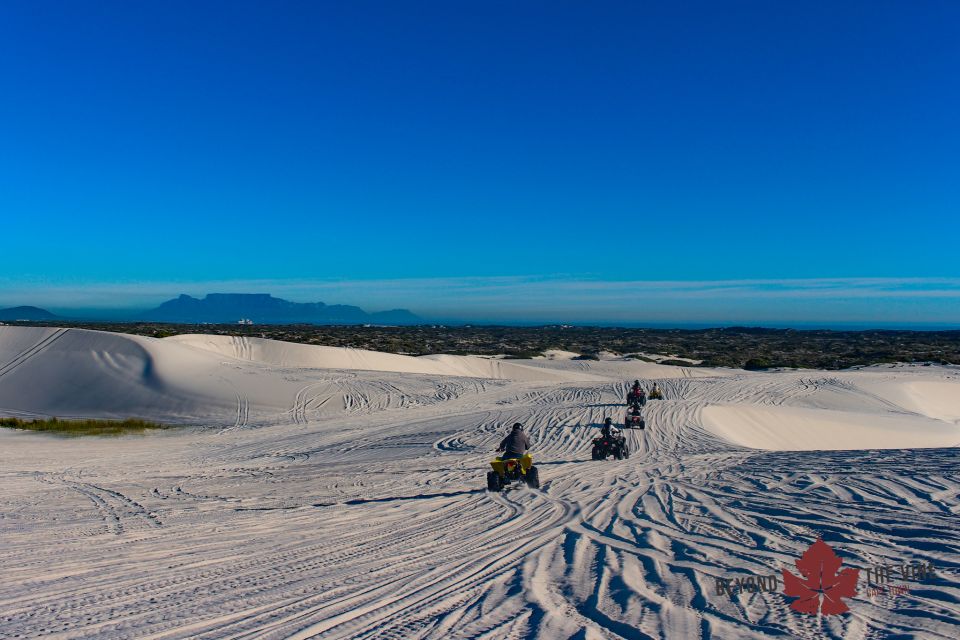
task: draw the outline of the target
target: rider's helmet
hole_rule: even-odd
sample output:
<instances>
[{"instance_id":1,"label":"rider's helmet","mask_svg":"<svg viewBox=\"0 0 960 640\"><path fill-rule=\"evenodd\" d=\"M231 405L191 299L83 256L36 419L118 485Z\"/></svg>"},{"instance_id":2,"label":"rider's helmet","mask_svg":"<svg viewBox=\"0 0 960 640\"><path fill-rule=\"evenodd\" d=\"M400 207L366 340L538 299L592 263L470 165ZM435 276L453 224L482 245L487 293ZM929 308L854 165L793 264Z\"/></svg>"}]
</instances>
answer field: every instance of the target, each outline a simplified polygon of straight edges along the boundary
<instances>
[{"instance_id":1,"label":"rider's helmet","mask_svg":"<svg viewBox=\"0 0 960 640\"><path fill-rule=\"evenodd\" d=\"M640 386L639 380L635 380L633 384L636 387Z\"/></svg>"},{"instance_id":2,"label":"rider's helmet","mask_svg":"<svg viewBox=\"0 0 960 640\"><path fill-rule=\"evenodd\" d=\"M604 421L604 424L610 426L608 425L612 425L612 420L610 417L606 417Z\"/></svg>"},{"instance_id":3,"label":"rider's helmet","mask_svg":"<svg viewBox=\"0 0 960 640\"><path fill-rule=\"evenodd\" d=\"M513 424L513 430L521 430L523 429L523 425L520 423L518 422Z\"/></svg>"}]
</instances>

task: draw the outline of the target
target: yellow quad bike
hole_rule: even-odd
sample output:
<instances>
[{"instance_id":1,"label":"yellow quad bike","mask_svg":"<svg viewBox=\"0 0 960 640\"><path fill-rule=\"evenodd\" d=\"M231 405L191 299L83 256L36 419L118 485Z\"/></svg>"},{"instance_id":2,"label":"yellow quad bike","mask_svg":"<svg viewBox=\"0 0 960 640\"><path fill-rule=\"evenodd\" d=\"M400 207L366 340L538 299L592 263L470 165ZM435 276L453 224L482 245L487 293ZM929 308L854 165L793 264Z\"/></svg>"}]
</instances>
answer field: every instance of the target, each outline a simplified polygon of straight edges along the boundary
<instances>
[{"instance_id":1,"label":"yellow quad bike","mask_svg":"<svg viewBox=\"0 0 960 640\"><path fill-rule=\"evenodd\" d=\"M650 400L654 400L663 399L663 394L661 388L655 388L650 391L648 398Z\"/></svg>"},{"instance_id":2,"label":"yellow quad bike","mask_svg":"<svg viewBox=\"0 0 960 640\"><path fill-rule=\"evenodd\" d=\"M526 454L519 458L498 458L490 462L493 471L487 472L487 490L493 492L500 492L514 483L524 482L529 488L539 489L540 485L538 470L533 464L532 456Z\"/></svg>"}]
</instances>

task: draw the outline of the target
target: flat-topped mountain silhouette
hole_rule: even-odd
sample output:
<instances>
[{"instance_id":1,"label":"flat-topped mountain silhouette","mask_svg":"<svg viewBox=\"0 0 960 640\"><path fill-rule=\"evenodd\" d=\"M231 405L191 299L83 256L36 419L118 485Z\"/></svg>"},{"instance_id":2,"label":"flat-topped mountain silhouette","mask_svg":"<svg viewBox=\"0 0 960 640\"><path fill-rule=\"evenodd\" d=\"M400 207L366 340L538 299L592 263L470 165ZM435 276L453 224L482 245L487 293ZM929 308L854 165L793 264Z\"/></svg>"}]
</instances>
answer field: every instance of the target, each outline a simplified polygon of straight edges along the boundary
<instances>
[{"instance_id":1,"label":"flat-topped mountain silhouette","mask_svg":"<svg viewBox=\"0 0 960 640\"><path fill-rule=\"evenodd\" d=\"M298 303L276 298L269 294L235 294L213 293L201 299L183 295L163 303L158 307L141 315L142 320L184 323L235 323L246 319L258 324L293 324L297 323L318 324L417 324L422 321L419 317L404 308L373 313L369 313L358 307L347 305L328 305L322 302L308 303Z\"/></svg>"}]
</instances>

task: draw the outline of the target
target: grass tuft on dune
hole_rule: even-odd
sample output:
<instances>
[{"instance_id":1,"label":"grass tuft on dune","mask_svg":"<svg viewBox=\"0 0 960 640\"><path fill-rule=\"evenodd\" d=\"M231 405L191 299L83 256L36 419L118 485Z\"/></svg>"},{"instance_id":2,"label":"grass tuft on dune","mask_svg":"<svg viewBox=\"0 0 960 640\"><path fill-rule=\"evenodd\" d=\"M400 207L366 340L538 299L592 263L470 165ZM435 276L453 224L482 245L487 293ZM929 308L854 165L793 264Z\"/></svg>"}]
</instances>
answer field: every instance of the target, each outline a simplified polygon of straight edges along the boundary
<instances>
[{"instance_id":1,"label":"grass tuft on dune","mask_svg":"<svg viewBox=\"0 0 960 640\"><path fill-rule=\"evenodd\" d=\"M0 427L54 433L65 436L76 437L88 435L95 436L115 436L131 434L140 434L150 430L160 430L173 428L169 426L137 419L113 420L83 419L79 420L66 420L55 418L28 421L13 417L8 418L0 418Z\"/></svg>"}]
</instances>

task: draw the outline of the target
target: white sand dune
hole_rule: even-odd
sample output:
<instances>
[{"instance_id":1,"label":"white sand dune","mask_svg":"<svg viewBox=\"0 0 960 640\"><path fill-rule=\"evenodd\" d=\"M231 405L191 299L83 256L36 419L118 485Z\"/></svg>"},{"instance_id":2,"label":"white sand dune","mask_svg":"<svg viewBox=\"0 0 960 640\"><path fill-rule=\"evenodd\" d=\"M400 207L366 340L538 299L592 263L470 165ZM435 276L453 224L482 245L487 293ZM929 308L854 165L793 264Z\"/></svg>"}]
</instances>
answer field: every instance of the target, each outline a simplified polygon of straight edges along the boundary
<instances>
[{"instance_id":1,"label":"white sand dune","mask_svg":"<svg viewBox=\"0 0 960 640\"><path fill-rule=\"evenodd\" d=\"M896 378L891 380L889 375L876 381L865 381L861 386L874 392L906 410L925 416L954 423L960 423L960 379L953 381L904 379Z\"/></svg>"},{"instance_id":2,"label":"white sand dune","mask_svg":"<svg viewBox=\"0 0 960 640\"><path fill-rule=\"evenodd\" d=\"M949 447L960 446L960 428L952 424L918 416L886 415L788 407L725 406L708 406L702 412L703 424L713 433L734 444L766 450L833 450L888 449L919 447Z\"/></svg>"},{"instance_id":3,"label":"white sand dune","mask_svg":"<svg viewBox=\"0 0 960 640\"><path fill-rule=\"evenodd\" d=\"M224 364L216 354L202 352L177 343L142 337L76 329L55 329L0 327L0 361L9 363L0 373L0 410L14 410L21 414L122 418L136 416L176 422L203 424L211 420L220 424L239 411L248 411L251 403L266 410L287 407L285 397L296 393L297 385L278 376L264 376L256 380ZM238 402L246 405L238 410Z\"/></svg>"},{"instance_id":4,"label":"white sand dune","mask_svg":"<svg viewBox=\"0 0 960 640\"><path fill-rule=\"evenodd\" d=\"M907 384L905 389L908 399L903 405L925 415L941 420L960 423L960 383L952 382L937 382L926 381Z\"/></svg>"},{"instance_id":5,"label":"white sand dune","mask_svg":"<svg viewBox=\"0 0 960 640\"><path fill-rule=\"evenodd\" d=\"M617 361L503 361L443 356L418 358L251 340L191 336L160 340L88 331L0 327L0 413L11 415L136 416L210 427L142 437L66 439L0 428L0 638L179 638L470 639L599 640L665 638L956 638L960 623L960 542L956 526L960 503L958 430L960 370L950 367L902 367L843 372L797 371L754 373ZM910 593L871 596L862 577L848 615L811 617L792 612L783 593L718 594L715 579L777 574L793 565L818 535L834 547L847 568L911 562L933 563L936 578L903 581ZM543 491L519 489L495 496L483 491L486 466L508 424L525 423L543 479ZM621 419L627 383L659 379L666 399L646 405L647 430L626 433L633 455L625 461L591 462L589 448L605 416Z\"/></svg>"},{"instance_id":6,"label":"white sand dune","mask_svg":"<svg viewBox=\"0 0 960 640\"><path fill-rule=\"evenodd\" d=\"M411 357L359 350L285 343L271 340L192 335L163 339L72 329L53 329L0 326L0 363L6 363L0 373L0 410L17 415L120 418L136 416L171 422L206 425L237 426L248 423L252 416L261 422L284 419L305 384L290 371L306 372L313 370L370 371L391 374L397 388L385 391L410 402L429 401L437 388L433 381L417 378L426 375L447 380L442 384L458 386L457 378L551 382L595 381L604 379L584 372L551 371L497 360L452 356ZM310 391L315 396L323 391L336 401L325 406L328 411L371 402L384 393L382 388L365 389L365 382L351 383L343 376L341 382L314 379ZM235 359L261 366L252 370L243 368Z\"/></svg>"},{"instance_id":7,"label":"white sand dune","mask_svg":"<svg viewBox=\"0 0 960 640\"><path fill-rule=\"evenodd\" d=\"M467 356L442 355L415 357L355 349L298 344L266 339L209 335L178 335L166 340L226 356L284 367L316 368L410 373L439 376L453 376L526 381L554 381L599 380L596 376L580 374L576 372L557 373L500 360Z\"/></svg>"}]
</instances>

